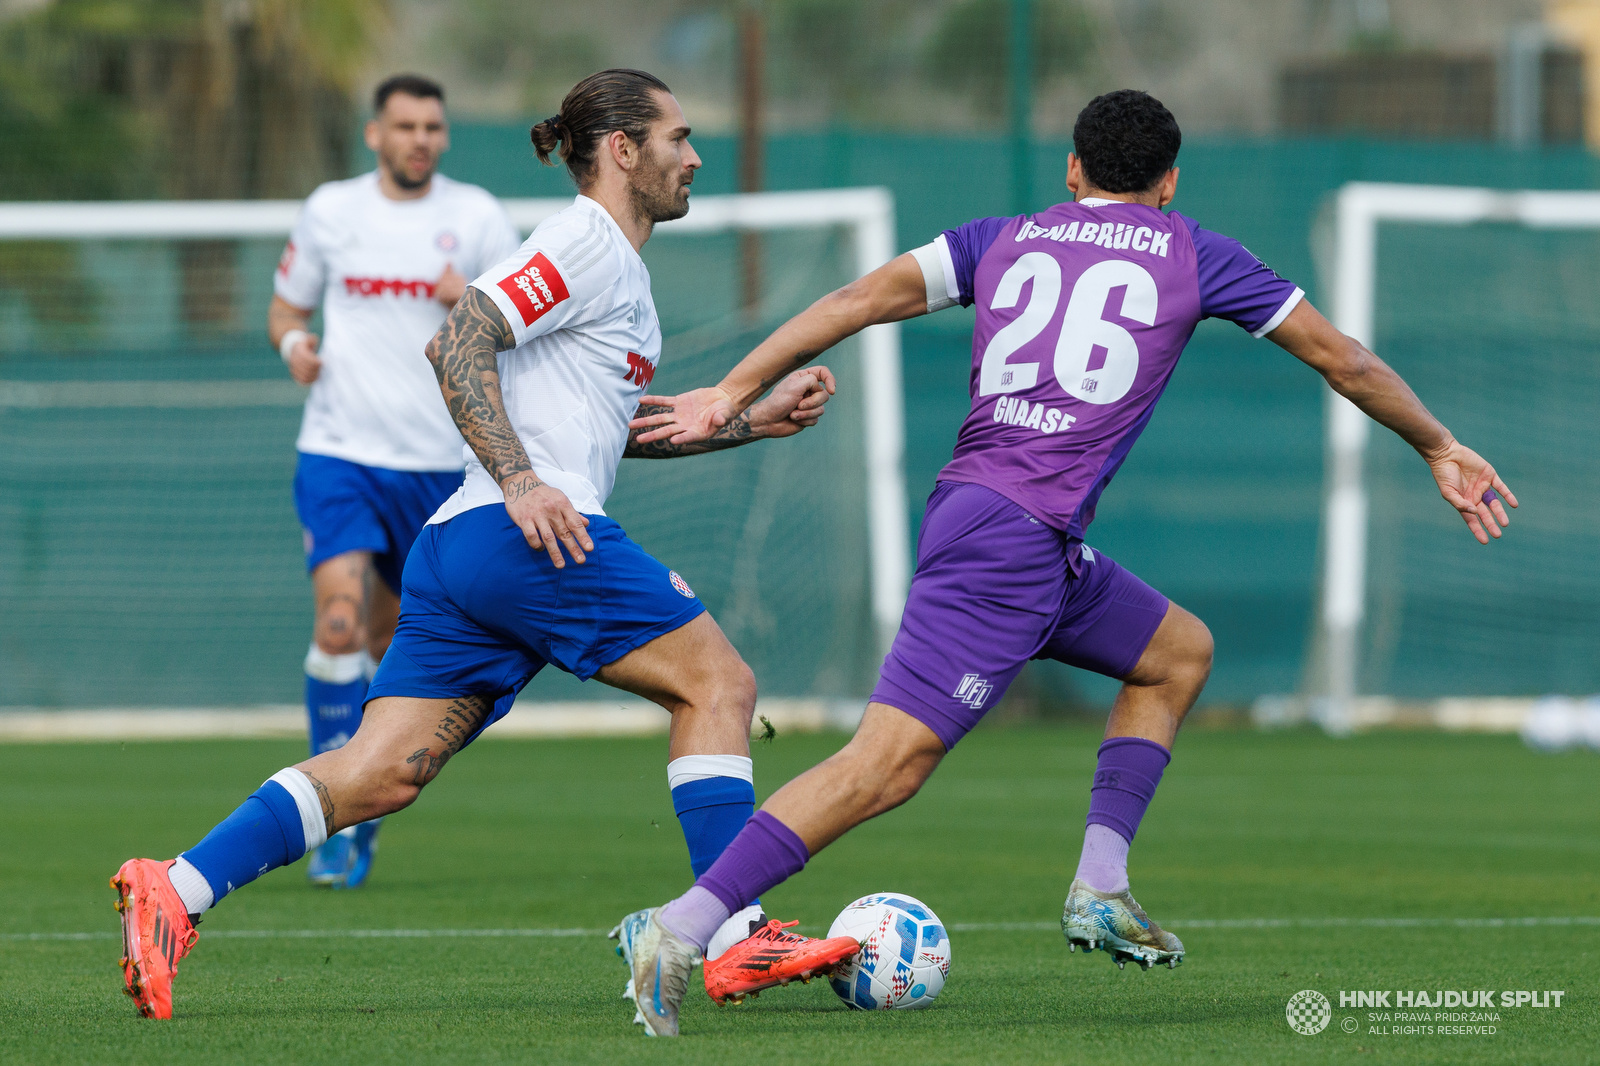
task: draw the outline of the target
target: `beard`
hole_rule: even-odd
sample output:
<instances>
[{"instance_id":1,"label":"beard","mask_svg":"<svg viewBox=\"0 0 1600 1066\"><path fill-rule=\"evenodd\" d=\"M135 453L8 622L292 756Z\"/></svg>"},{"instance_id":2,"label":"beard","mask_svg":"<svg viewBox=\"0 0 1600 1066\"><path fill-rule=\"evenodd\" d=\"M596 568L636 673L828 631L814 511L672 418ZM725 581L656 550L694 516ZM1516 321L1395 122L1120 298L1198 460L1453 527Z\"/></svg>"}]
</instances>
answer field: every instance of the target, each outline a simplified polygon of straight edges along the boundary
<instances>
[{"instance_id":1,"label":"beard","mask_svg":"<svg viewBox=\"0 0 1600 1066\"><path fill-rule=\"evenodd\" d=\"M437 165L436 158L418 177L412 177L408 172L403 159L386 157L385 161L391 177L400 188L407 191L413 191L426 186L434 175Z\"/></svg>"},{"instance_id":2,"label":"beard","mask_svg":"<svg viewBox=\"0 0 1600 1066\"><path fill-rule=\"evenodd\" d=\"M629 195L636 216L653 224L685 217L688 210L688 197L680 187L680 170L675 164L662 165L651 151L646 149L641 152L641 164L629 184Z\"/></svg>"}]
</instances>

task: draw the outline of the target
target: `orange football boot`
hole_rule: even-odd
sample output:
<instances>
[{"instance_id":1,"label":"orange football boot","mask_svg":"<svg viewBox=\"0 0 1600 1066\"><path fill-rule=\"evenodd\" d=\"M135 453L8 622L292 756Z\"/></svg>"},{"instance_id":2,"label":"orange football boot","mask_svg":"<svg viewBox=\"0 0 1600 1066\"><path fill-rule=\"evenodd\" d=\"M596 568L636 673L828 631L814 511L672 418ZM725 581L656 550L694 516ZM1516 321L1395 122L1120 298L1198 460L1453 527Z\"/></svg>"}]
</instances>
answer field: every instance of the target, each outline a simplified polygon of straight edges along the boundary
<instances>
[{"instance_id":1,"label":"orange football boot","mask_svg":"<svg viewBox=\"0 0 1600 1066\"><path fill-rule=\"evenodd\" d=\"M141 1015L154 1019L172 1018L172 984L179 960L186 956L199 936L169 878L169 869L176 860L129 859L109 882L120 894L115 906L121 914L125 952L120 964L124 972L127 993L133 999Z\"/></svg>"},{"instance_id":2,"label":"orange football boot","mask_svg":"<svg viewBox=\"0 0 1600 1066\"><path fill-rule=\"evenodd\" d=\"M859 952L860 944L852 937L819 939L783 932L799 922L784 923L773 919L749 937L735 944L716 959L704 962L704 979L708 995L718 1003L739 1003L748 995L755 995L765 989L799 980L806 983L814 976L830 973L833 969Z\"/></svg>"}]
</instances>

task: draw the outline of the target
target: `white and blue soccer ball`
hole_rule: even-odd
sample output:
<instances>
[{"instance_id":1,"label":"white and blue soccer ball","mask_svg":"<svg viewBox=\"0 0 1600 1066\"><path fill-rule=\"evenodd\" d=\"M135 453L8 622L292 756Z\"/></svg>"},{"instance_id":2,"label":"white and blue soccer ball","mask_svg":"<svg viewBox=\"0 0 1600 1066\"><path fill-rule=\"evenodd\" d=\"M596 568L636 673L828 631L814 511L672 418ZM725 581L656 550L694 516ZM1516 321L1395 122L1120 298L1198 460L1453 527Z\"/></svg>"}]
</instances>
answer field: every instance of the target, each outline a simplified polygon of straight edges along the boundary
<instances>
[{"instance_id":1,"label":"white and blue soccer ball","mask_svg":"<svg viewBox=\"0 0 1600 1066\"><path fill-rule=\"evenodd\" d=\"M862 897L845 908L830 926L828 937L849 936L861 943L861 951L836 970L830 979L833 990L848 1007L861 1010L911 1009L929 1006L939 994L948 975L951 956L950 940L941 920L929 907L913 897L898 893L883 893Z\"/></svg>"},{"instance_id":2,"label":"white and blue soccer ball","mask_svg":"<svg viewBox=\"0 0 1600 1066\"><path fill-rule=\"evenodd\" d=\"M1583 724L1580 719L1580 707L1577 701L1563 696L1546 696L1535 701L1524 720L1520 732L1525 743L1536 751L1559 752L1584 743Z\"/></svg>"}]
</instances>

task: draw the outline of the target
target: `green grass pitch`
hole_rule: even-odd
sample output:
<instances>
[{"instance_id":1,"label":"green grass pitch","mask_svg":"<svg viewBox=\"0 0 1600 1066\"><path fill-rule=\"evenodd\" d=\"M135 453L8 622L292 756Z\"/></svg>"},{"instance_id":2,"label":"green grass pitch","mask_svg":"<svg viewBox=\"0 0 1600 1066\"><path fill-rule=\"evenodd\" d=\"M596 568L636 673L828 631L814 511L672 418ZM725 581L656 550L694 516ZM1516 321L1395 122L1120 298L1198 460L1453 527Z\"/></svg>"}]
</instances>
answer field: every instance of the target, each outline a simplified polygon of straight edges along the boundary
<instances>
[{"instance_id":1,"label":"green grass pitch","mask_svg":"<svg viewBox=\"0 0 1600 1066\"><path fill-rule=\"evenodd\" d=\"M1309 733L1187 732L1133 850L1132 885L1146 909L1185 938L1190 959L1176 971L1118 971L1105 955L1070 955L1054 924L1077 856L1097 735L1083 728L993 728L971 736L909 805L854 832L766 899L770 911L818 933L851 898L889 889L921 896L954 928L952 977L932 1010L865 1015L844 1010L824 981L771 991L741 1007L718 1008L692 986L680 1041L645 1041L620 995L625 973L601 935L394 937L238 934L336 930L608 929L627 910L664 901L687 885L687 857L665 787L663 739L481 742L455 760L414 807L389 820L372 882L357 893L312 890L301 865L269 875L213 911L179 977L173 1022L143 1022L121 992L109 875L127 855L171 856L192 842L264 778L302 755L289 741L13 746L1 752L0 1062L445 1062L942 1063L1593 1062L1600 1016L1600 839L1595 832L1600 759L1589 753L1539 757L1509 738L1390 732L1337 741ZM1338 990L1564 990L1561 1009L1502 1009L1494 1036L1375 1035L1364 1011L1338 1008ZM841 736L784 736L756 748L758 786L768 791L837 747ZM1333 1025L1314 1037L1287 1027L1285 1002L1303 988L1334 999ZM1370 919L1574 918L1587 925L1370 925ZM1322 924L1242 929L1226 922L1294 918ZM89 933L88 939L26 939L36 934Z\"/></svg>"}]
</instances>

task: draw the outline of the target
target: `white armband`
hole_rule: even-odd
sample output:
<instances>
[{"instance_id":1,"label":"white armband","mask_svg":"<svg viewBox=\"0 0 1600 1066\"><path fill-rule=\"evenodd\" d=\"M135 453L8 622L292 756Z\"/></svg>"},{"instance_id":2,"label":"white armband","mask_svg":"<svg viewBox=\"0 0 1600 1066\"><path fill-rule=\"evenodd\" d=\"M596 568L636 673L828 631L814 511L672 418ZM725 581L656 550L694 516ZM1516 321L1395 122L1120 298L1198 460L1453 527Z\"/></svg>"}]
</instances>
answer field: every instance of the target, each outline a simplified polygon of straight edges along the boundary
<instances>
[{"instance_id":1,"label":"white armband","mask_svg":"<svg viewBox=\"0 0 1600 1066\"><path fill-rule=\"evenodd\" d=\"M282 360L287 364L290 359L293 348L310 335L307 331L299 329L291 329L284 334L279 343L279 350Z\"/></svg>"},{"instance_id":2,"label":"white armband","mask_svg":"<svg viewBox=\"0 0 1600 1066\"><path fill-rule=\"evenodd\" d=\"M935 241L912 250L910 254L916 259L922 271L925 283L927 306L929 313L959 304L959 295L948 250L942 234Z\"/></svg>"}]
</instances>

